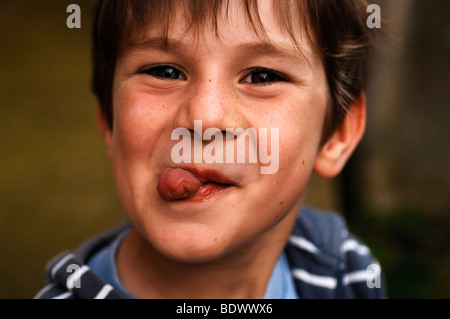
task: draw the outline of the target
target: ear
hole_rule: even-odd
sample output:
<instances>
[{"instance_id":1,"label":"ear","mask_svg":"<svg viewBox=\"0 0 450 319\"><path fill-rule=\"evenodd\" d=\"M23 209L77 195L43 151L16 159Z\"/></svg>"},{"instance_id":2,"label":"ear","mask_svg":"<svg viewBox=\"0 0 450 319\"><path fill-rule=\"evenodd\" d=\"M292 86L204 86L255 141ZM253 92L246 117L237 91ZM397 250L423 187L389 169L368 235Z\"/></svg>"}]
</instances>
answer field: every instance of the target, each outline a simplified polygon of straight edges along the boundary
<instances>
[{"instance_id":1,"label":"ear","mask_svg":"<svg viewBox=\"0 0 450 319\"><path fill-rule=\"evenodd\" d=\"M338 175L362 138L365 130L366 120L366 100L365 95L363 92L360 97L351 105L343 122L319 151L315 160L314 171L320 176L330 178Z\"/></svg>"},{"instance_id":2,"label":"ear","mask_svg":"<svg viewBox=\"0 0 450 319\"><path fill-rule=\"evenodd\" d=\"M111 161L113 152L112 141L112 132L111 128L102 111L100 107L99 106L97 113L97 125L99 130L101 134L106 147L107 156L109 161Z\"/></svg>"}]
</instances>

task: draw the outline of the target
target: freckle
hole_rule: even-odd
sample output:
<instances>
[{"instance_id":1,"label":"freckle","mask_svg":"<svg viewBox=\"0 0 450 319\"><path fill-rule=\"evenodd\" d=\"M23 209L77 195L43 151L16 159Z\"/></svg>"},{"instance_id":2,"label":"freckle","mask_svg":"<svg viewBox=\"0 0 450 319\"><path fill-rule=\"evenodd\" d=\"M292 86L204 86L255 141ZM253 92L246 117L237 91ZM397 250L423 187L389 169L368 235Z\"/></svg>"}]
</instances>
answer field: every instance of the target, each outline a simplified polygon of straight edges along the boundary
<instances>
[{"instance_id":1,"label":"freckle","mask_svg":"<svg viewBox=\"0 0 450 319\"><path fill-rule=\"evenodd\" d=\"M305 164L305 163L304 159L302 163Z\"/></svg>"},{"instance_id":2,"label":"freckle","mask_svg":"<svg viewBox=\"0 0 450 319\"><path fill-rule=\"evenodd\" d=\"M217 238L213 239L216 241L217 241Z\"/></svg>"},{"instance_id":3,"label":"freckle","mask_svg":"<svg viewBox=\"0 0 450 319\"><path fill-rule=\"evenodd\" d=\"M281 205L285 202L281 201L280 204Z\"/></svg>"},{"instance_id":4,"label":"freckle","mask_svg":"<svg viewBox=\"0 0 450 319\"><path fill-rule=\"evenodd\" d=\"M213 80L209 79L209 83L210 82Z\"/></svg>"}]
</instances>

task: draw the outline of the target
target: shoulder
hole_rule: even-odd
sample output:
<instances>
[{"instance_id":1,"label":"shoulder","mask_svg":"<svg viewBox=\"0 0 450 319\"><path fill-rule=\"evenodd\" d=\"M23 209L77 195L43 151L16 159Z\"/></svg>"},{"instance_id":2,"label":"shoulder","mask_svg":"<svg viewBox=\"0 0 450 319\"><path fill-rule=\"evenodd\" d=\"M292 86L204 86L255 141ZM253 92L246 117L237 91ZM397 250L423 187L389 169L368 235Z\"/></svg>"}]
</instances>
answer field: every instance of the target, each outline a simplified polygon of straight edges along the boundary
<instances>
[{"instance_id":1,"label":"shoulder","mask_svg":"<svg viewBox=\"0 0 450 319\"><path fill-rule=\"evenodd\" d=\"M380 267L378 261L374 258L369 249L364 243L349 232L345 221L343 217L333 212L325 212L305 206L301 210L288 242L286 249L296 287L301 298L384 298L384 286L381 282Z\"/></svg>"},{"instance_id":2,"label":"shoulder","mask_svg":"<svg viewBox=\"0 0 450 319\"><path fill-rule=\"evenodd\" d=\"M344 219L336 213L328 211L323 211L306 206L303 206L293 229L292 236L300 236L306 238L314 244L319 249L330 254L334 254L339 253L339 247L343 239L348 236L347 226Z\"/></svg>"},{"instance_id":3,"label":"shoulder","mask_svg":"<svg viewBox=\"0 0 450 319\"><path fill-rule=\"evenodd\" d=\"M87 265L88 261L93 255L104 247L108 245L124 231L131 226L128 222L113 229L109 230L91 238L83 243L74 251L66 251L58 255L48 262L46 268L46 285L35 295L34 299L75 299L80 298L84 299L101 298L124 298L121 294L95 274Z\"/></svg>"}]
</instances>

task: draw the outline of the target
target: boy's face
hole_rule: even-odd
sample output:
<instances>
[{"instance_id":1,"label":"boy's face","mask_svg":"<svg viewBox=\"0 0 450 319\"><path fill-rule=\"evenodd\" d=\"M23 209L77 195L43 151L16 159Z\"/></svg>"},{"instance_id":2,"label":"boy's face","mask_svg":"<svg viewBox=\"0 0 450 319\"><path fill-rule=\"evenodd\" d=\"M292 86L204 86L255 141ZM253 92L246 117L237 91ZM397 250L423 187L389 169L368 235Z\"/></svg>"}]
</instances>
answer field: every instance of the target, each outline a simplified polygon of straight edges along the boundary
<instances>
[{"instance_id":1,"label":"boy's face","mask_svg":"<svg viewBox=\"0 0 450 319\"><path fill-rule=\"evenodd\" d=\"M130 48L118 59L115 72L113 92L113 132L107 132L108 153L112 164L117 191L126 212L140 234L163 255L179 261L196 262L215 260L235 251L251 242L257 243L260 238L273 238L278 234L288 234L292 223L280 222L297 213L318 152L326 106L326 81L323 68L307 41L302 41L303 56L296 50L289 36L281 31L272 14L271 3L263 1L260 16L271 41L270 45L260 40L247 21L241 8L231 8L228 21L219 21L220 39L211 28L202 29L198 37L191 33L184 34L186 27L180 15L173 21L169 35L169 45L167 49L162 48L155 28L149 28L141 45ZM229 129L255 129L260 139L260 129L279 129L277 173L261 174L260 168L269 165L261 162L258 155L258 163L208 163L175 164L171 151L180 140L171 140L171 133L178 127L194 130L194 120L201 120L203 132L208 128ZM207 198L170 200L159 193L158 188L182 187L186 181L185 170L209 176L221 176L233 185L210 187L215 193ZM167 173L169 168L183 167L181 175ZM267 138L269 151L274 142Z\"/></svg>"}]
</instances>

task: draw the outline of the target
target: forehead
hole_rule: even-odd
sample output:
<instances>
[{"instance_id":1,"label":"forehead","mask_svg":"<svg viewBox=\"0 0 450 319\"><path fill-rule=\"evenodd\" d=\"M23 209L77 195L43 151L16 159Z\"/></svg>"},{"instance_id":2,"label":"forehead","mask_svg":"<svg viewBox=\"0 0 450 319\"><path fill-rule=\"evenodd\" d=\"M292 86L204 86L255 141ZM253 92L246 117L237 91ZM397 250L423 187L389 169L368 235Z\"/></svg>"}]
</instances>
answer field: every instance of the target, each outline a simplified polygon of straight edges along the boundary
<instances>
[{"instance_id":1,"label":"forehead","mask_svg":"<svg viewBox=\"0 0 450 319\"><path fill-rule=\"evenodd\" d=\"M141 6L139 14L136 7L131 6L127 14L128 18L124 25L121 44L121 51L119 55L127 51L151 42L155 44L155 39L159 41L158 45L168 48L170 44L186 42L191 44L206 43L213 37L222 42L260 43L259 49L270 50L277 46L282 50L296 50L299 58L304 59L312 55L312 42L306 24L306 13L298 4L294 5L289 1L278 0L274 2L270 0L248 0L238 1L216 0L213 4L210 0L182 1L175 2L163 1L166 5L161 5L161 2L154 4L152 0L148 2L143 15ZM139 19L132 19L135 12Z\"/></svg>"}]
</instances>

